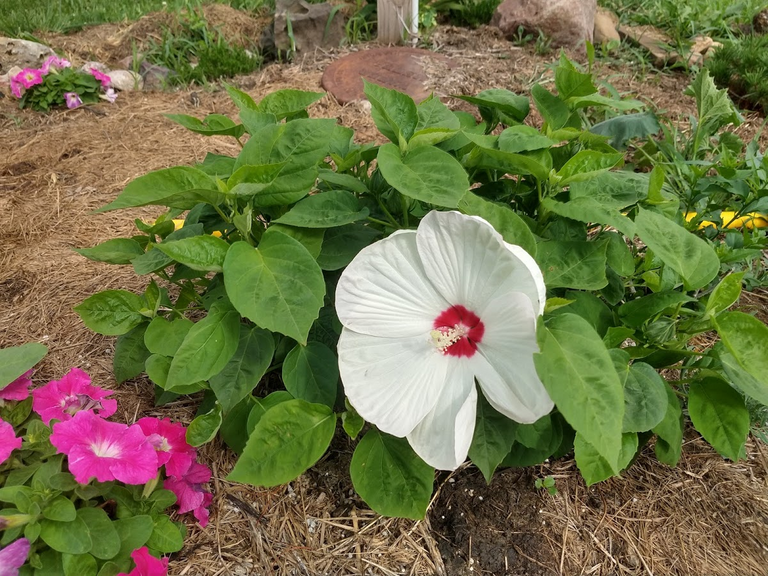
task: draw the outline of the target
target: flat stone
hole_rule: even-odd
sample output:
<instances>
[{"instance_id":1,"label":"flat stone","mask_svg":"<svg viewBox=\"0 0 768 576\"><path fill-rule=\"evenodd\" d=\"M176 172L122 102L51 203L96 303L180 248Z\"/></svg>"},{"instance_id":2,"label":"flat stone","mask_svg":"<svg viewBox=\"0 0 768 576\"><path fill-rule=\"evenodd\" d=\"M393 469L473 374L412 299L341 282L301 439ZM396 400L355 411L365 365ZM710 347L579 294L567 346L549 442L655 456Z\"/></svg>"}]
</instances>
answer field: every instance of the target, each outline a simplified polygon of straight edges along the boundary
<instances>
[{"instance_id":1,"label":"flat stone","mask_svg":"<svg viewBox=\"0 0 768 576\"><path fill-rule=\"evenodd\" d=\"M673 47L674 41L667 35L656 27L644 25L645 26L621 26L618 31L621 36L631 42L647 50L653 56L654 64L658 67L662 67L678 60L679 56Z\"/></svg>"},{"instance_id":2,"label":"flat stone","mask_svg":"<svg viewBox=\"0 0 768 576\"><path fill-rule=\"evenodd\" d=\"M112 87L120 91L125 91L142 90L144 83L144 78L136 72L129 70L112 70L109 74Z\"/></svg>"},{"instance_id":3,"label":"flat stone","mask_svg":"<svg viewBox=\"0 0 768 576\"><path fill-rule=\"evenodd\" d=\"M406 93L419 103L433 92L427 85L428 77L424 67L431 61L439 61L450 69L455 68L456 64L446 56L422 49L402 47L391 47L366 50L353 53L337 60L327 67L322 78L322 86L342 104L365 99L363 87L363 79L385 87Z\"/></svg>"},{"instance_id":4,"label":"flat stone","mask_svg":"<svg viewBox=\"0 0 768 576\"><path fill-rule=\"evenodd\" d=\"M46 58L56 54L50 47L34 42L20 39L0 37L0 74L6 75L10 69L14 67L25 68L39 68Z\"/></svg>"},{"instance_id":5,"label":"flat stone","mask_svg":"<svg viewBox=\"0 0 768 576\"><path fill-rule=\"evenodd\" d=\"M599 7L595 15L594 26L594 44L603 44L611 42L620 42L620 37L617 28L619 24L619 19L613 12Z\"/></svg>"}]
</instances>

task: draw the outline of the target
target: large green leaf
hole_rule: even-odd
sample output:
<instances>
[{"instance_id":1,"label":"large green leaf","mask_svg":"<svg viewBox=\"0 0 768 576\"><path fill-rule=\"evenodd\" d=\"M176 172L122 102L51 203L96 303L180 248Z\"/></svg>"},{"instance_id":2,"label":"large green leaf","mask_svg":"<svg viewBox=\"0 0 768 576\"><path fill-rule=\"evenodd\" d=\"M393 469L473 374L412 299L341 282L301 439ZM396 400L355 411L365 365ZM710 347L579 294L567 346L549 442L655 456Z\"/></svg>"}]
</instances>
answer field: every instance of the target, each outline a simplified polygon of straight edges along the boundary
<instances>
[{"instance_id":1,"label":"large green leaf","mask_svg":"<svg viewBox=\"0 0 768 576\"><path fill-rule=\"evenodd\" d=\"M313 257L301 243L285 234L269 229L262 238L259 247L255 249L245 242L237 242L231 246L224 263L224 275L227 294L235 308L244 316L263 328L282 333L302 343L306 343L308 333L322 306L325 293L325 284L321 269Z\"/></svg>"},{"instance_id":2,"label":"large green leaf","mask_svg":"<svg viewBox=\"0 0 768 576\"><path fill-rule=\"evenodd\" d=\"M256 107L259 112L274 115L277 120L292 116L305 110L308 106L324 97L326 93L305 91L293 89L283 89L272 92L263 98Z\"/></svg>"},{"instance_id":3,"label":"large green leaf","mask_svg":"<svg viewBox=\"0 0 768 576\"><path fill-rule=\"evenodd\" d=\"M459 210L465 214L478 216L486 220L500 233L506 242L520 246L530 254L535 257L537 248L535 237L530 229L522 218L508 206L488 201L468 191L462 197L458 204Z\"/></svg>"},{"instance_id":4,"label":"large green leaf","mask_svg":"<svg viewBox=\"0 0 768 576\"><path fill-rule=\"evenodd\" d=\"M325 345L319 342L310 342L305 346L297 345L286 357L283 364L282 373L283 381L286 388L294 397L314 403L323 404L333 408L337 397L339 376L338 359L335 353Z\"/></svg>"},{"instance_id":5,"label":"large green leaf","mask_svg":"<svg viewBox=\"0 0 768 576\"><path fill-rule=\"evenodd\" d=\"M543 273L545 282L548 288L564 287L588 290L598 290L606 286L608 282L606 276L606 256L607 244L602 242L562 241L546 241L538 244L537 248L536 259Z\"/></svg>"},{"instance_id":6,"label":"large green leaf","mask_svg":"<svg viewBox=\"0 0 768 576\"><path fill-rule=\"evenodd\" d=\"M518 427L517 423L495 410L488 402L482 394L478 394L477 413L474 433L469 452L469 456L473 464L479 468L487 482L490 483L495 470L509 452L515 437L515 432Z\"/></svg>"},{"instance_id":7,"label":"large green leaf","mask_svg":"<svg viewBox=\"0 0 768 576\"><path fill-rule=\"evenodd\" d=\"M182 530L165 515L160 515L153 518L153 530L147 542L148 547L162 554L169 554L181 550L184 544Z\"/></svg>"},{"instance_id":8,"label":"large green leaf","mask_svg":"<svg viewBox=\"0 0 768 576\"><path fill-rule=\"evenodd\" d=\"M89 552L93 546L93 542L87 526L81 516L77 516L73 521L63 522L45 519L40 521L41 528L40 537L45 543L53 549L59 552L73 554L84 554Z\"/></svg>"},{"instance_id":9,"label":"large green leaf","mask_svg":"<svg viewBox=\"0 0 768 576\"><path fill-rule=\"evenodd\" d=\"M127 559L132 552L146 544L154 529L154 523L151 516L147 515L139 515L120 519L113 521L114 530L116 530L121 542L120 549L117 556L118 559Z\"/></svg>"},{"instance_id":10,"label":"large green leaf","mask_svg":"<svg viewBox=\"0 0 768 576\"><path fill-rule=\"evenodd\" d=\"M189 332L194 325L192 321L184 317L177 318L173 320L169 320L162 316L158 316L151 321L144 335L144 343L149 352L153 354L158 354L171 357L175 355Z\"/></svg>"},{"instance_id":11,"label":"large green leaf","mask_svg":"<svg viewBox=\"0 0 768 576\"><path fill-rule=\"evenodd\" d=\"M419 120L416 104L408 95L363 80L364 84L364 90L366 97L371 104L371 114L379 131L391 141L400 146L401 139L404 145L413 135Z\"/></svg>"},{"instance_id":12,"label":"large green leaf","mask_svg":"<svg viewBox=\"0 0 768 576\"><path fill-rule=\"evenodd\" d=\"M116 556L120 549L120 538L111 520L107 514L102 508L92 507L85 507L78 509L77 515L85 523L91 536L93 543L90 553L98 559L107 560Z\"/></svg>"},{"instance_id":13,"label":"large green leaf","mask_svg":"<svg viewBox=\"0 0 768 576\"><path fill-rule=\"evenodd\" d=\"M564 127L567 123L571 113L564 101L550 92L539 84L535 84L531 90L531 95L537 109L544 120L549 130L558 130Z\"/></svg>"},{"instance_id":14,"label":"large green leaf","mask_svg":"<svg viewBox=\"0 0 768 576\"><path fill-rule=\"evenodd\" d=\"M716 348L718 357L720 360L730 383L747 395L765 406L768 406L768 384L766 384L765 379L760 380L742 368L734 356L728 352L726 348L721 345L717 345Z\"/></svg>"},{"instance_id":15,"label":"large green leaf","mask_svg":"<svg viewBox=\"0 0 768 576\"><path fill-rule=\"evenodd\" d=\"M414 134L408 142L408 147L412 149L418 146L433 145L446 140L454 136L460 128L460 122L456 115L436 97L431 96L417 106L418 121Z\"/></svg>"},{"instance_id":16,"label":"large green leaf","mask_svg":"<svg viewBox=\"0 0 768 576\"><path fill-rule=\"evenodd\" d=\"M745 272L732 273L722 279L714 289L707 300L706 311L707 315L716 315L727 309L739 299L742 289L742 280Z\"/></svg>"},{"instance_id":17,"label":"large green leaf","mask_svg":"<svg viewBox=\"0 0 768 576\"><path fill-rule=\"evenodd\" d=\"M619 149L624 149L628 141L635 138L645 138L659 132L661 128L656 116L653 112L644 112L642 113L621 115L596 124L590 128L590 132L600 135L607 136L610 138L608 142L612 147Z\"/></svg>"},{"instance_id":18,"label":"large green leaf","mask_svg":"<svg viewBox=\"0 0 768 576\"><path fill-rule=\"evenodd\" d=\"M82 554L76 555L66 554L62 554L62 565L64 572L64 576L97 576L97 563L95 558L90 554ZM47 565L45 568L49 568ZM39 572L37 574L41 576Z\"/></svg>"},{"instance_id":19,"label":"large green leaf","mask_svg":"<svg viewBox=\"0 0 768 576\"><path fill-rule=\"evenodd\" d=\"M432 494L434 478L434 469L421 460L413 451L406 440L385 434L375 429L370 429L355 449L350 466L350 473L355 490L372 509L383 515L415 519L423 519Z\"/></svg>"},{"instance_id":20,"label":"large green leaf","mask_svg":"<svg viewBox=\"0 0 768 576\"><path fill-rule=\"evenodd\" d=\"M130 264L133 259L140 255L144 254L144 250L137 241L129 238L115 238L106 241L98 245L91 248L74 249L75 252L93 261L104 262L121 265L126 264Z\"/></svg>"},{"instance_id":21,"label":"large green leaf","mask_svg":"<svg viewBox=\"0 0 768 576\"><path fill-rule=\"evenodd\" d=\"M714 249L703 239L693 234L664 216L655 212L640 208L635 220L637 234L653 253L682 278L686 290L695 290L705 286L716 277L720 269L720 262Z\"/></svg>"},{"instance_id":22,"label":"large green leaf","mask_svg":"<svg viewBox=\"0 0 768 576\"><path fill-rule=\"evenodd\" d=\"M145 317L140 312L145 306L141 297L131 292L124 290L106 290L93 295L74 308L86 326L95 332L109 336L123 335L144 321Z\"/></svg>"},{"instance_id":23,"label":"large green leaf","mask_svg":"<svg viewBox=\"0 0 768 576\"><path fill-rule=\"evenodd\" d=\"M665 382L655 369L643 362L634 362L629 368L628 374L624 384L624 400L625 410L623 424L623 432L644 432L653 429L663 420L667 412L668 402Z\"/></svg>"},{"instance_id":24,"label":"large green leaf","mask_svg":"<svg viewBox=\"0 0 768 576\"><path fill-rule=\"evenodd\" d=\"M96 211L99 212L154 204L167 205L167 199L192 191L208 191L217 192L218 188L214 179L204 172L195 168L180 166L149 172L130 182L116 200ZM192 208L196 202L192 202L187 208Z\"/></svg>"},{"instance_id":25,"label":"large green leaf","mask_svg":"<svg viewBox=\"0 0 768 576\"><path fill-rule=\"evenodd\" d=\"M210 114L203 120L184 114L165 114L166 117L193 132L207 136L218 135L231 136L238 138L245 133L245 127L242 125L238 125L227 116L219 114Z\"/></svg>"},{"instance_id":26,"label":"large green leaf","mask_svg":"<svg viewBox=\"0 0 768 576\"><path fill-rule=\"evenodd\" d=\"M147 359L151 353L144 344L145 333L149 324L143 323L117 338L113 360L113 372L118 383L121 383L140 374L144 371L144 366Z\"/></svg>"},{"instance_id":27,"label":"large green leaf","mask_svg":"<svg viewBox=\"0 0 768 576\"><path fill-rule=\"evenodd\" d=\"M688 395L688 410L692 423L702 435L721 455L734 461L745 456L744 448L750 425L750 417L742 396L728 384L718 378L705 378L691 383Z\"/></svg>"},{"instance_id":28,"label":"large green leaf","mask_svg":"<svg viewBox=\"0 0 768 576\"><path fill-rule=\"evenodd\" d=\"M576 181L571 184L569 191L571 200L582 198L588 198L607 207L618 209L623 209L647 197L649 186L648 174L619 171L601 172L588 180L581 182Z\"/></svg>"},{"instance_id":29,"label":"large green leaf","mask_svg":"<svg viewBox=\"0 0 768 576\"><path fill-rule=\"evenodd\" d=\"M385 144L378 149L378 167L386 181L403 195L438 206L456 208L461 198L469 189L469 179L466 171L453 156L437 148L429 146L419 147L402 157L399 148L393 144Z\"/></svg>"},{"instance_id":30,"label":"large green leaf","mask_svg":"<svg viewBox=\"0 0 768 576\"><path fill-rule=\"evenodd\" d=\"M654 448L657 457L660 461L670 466L676 466L681 456L684 424L680 402L674 390L668 384L664 384L667 396L667 406L665 415L661 422L651 430L658 436Z\"/></svg>"},{"instance_id":31,"label":"large green leaf","mask_svg":"<svg viewBox=\"0 0 768 576\"><path fill-rule=\"evenodd\" d=\"M186 439L189 444L194 447L198 447L209 442L215 437L223 422L223 415L222 408L219 402L215 402L213 408L206 412L196 416L186 429Z\"/></svg>"},{"instance_id":32,"label":"large green leaf","mask_svg":"<svg viewBox=\"0 0 768 576\"><path fill-rule=\"evenodd\" d=\"M697 107L698 124L699 128L696 133L698 143L704 138L715 134L721 128L729 124L738 126L741 122L739 115L728 95L727 89L717 89L707 67L703 67L685 93L695 96Z\"/></svg>"},{"instance_id":33,"label":"large green leaf","mask_svg":"<svg viewBox=\"0 0 768 576\"><path fill-rule=\"evenodd\" d=\"M588 96L597 92L593 79L591 74L580 72L568 58L562 53L555 71L555 85L557 89L559 97L564 100L575 97Z\"/></svg>"},{"instance_id":34,"label":"large green leaf","mask_svg":"<svg viewBox=\"0 0 768 576\"><path fill-rule=\"evenodd\" d=\"M741 388L745 393L768 406L768 327L755 317L741 312L726 312L717 317L715 324L718 333L727 349L743 371L753 379L741 378L735 378L734 383ZM729 376L739 375L735 367L730 370ZM725 356L724 363L728 372L729 359Z\"/></svg>"},{"instance_id":35,"label":"large green leaf","mask_svg":"<svg viewBox=\"0 0 768 576\"><path fill-rule=\"evenodd\" d=\"M569 159L556 174L560 179L558 185L565 186L573 182L588 180L603 172L607 171L623 162L623 154L620 153L614 154L603 153L592 150L581 150Z\"/></svg>"},{"instance_id":36,"label":"large green leaf","mask_svg":"<svg viewBox=\"0 0 768 576\"><path fill-rule=\"evenodd\" d=\"M617 209L600 203L588 197L583 197L564 202L559 202L547 197L541 203L541 207L561 216L589 224L599 224L612 226L621 232L630 239L634 237L635 231L634 222L624 215Z\"/></svg>"},{"instance_id":37,"label":"large green leaf","mask_svg":"<svg viewBox=\"0 0 768 576\"><path fill-rule=\"evenodd\" d=\"M618 473L621 448L621 438L624 409L623 387L603 342L590 324L578 315L564 314L551 319L546 327L541 323L538 333L540 352L534 355L536 369L547 391L566 420L606 460L613 471Z\"/></svg>"},{"instance_id":38,"label":"large green leaf","mask_svg":"<svg viewBox=\"0 0 768 576\"><path fill-rule=\"evenodd\" d=\"M645 322L669 308L675 308L685 303L695 301L695 299L679 291L668 290L666 291L653 293L627 302L618 308L618 314L625 325L635 328L642 326Z\"/></svg>"},{"instance_id":39,"label":"large green leaf","mask_svg":"<svg viewBox=\"0 0 768 576\"><path fill-rule=\"evenodd\" d=\"M352 223L366 218L369 213L368 208L360 206L360 202L352 193L341 190L335 190L312 195L300 201L285 214L273 222L297 227L320 228L330 228Z\"/></svg>"},{"instance_id":40,"label":"large green leaf","mask_svg":"<svg viewBox=\"0 0 768 576\"><path fill-rule=\"evenodd\" d=\"M180 240L163 242L155 247L174 260L194 270L209 272L222 272L223 264L229 245L225 240L209 235L201 235Z\"/></svg>"},{"instance_id":41,"label":"large green leaf","mask_svg":"<svg viewBox=\"0 0 768 576\"><path fill-rule=\"evenodd\" d=\"M44 345L36 343L29 343L18 346L5 348L0 349L0 390L4 387L32 368L47 354L48 350Z\"/></svg>"},{"instance_id":42,"label":"large green leaf","mask_svg":"<svg viewBox=\"0 0 768 576\"><path fill-rule=\"evenodd\" d=\"M628 466L638 449L638 435L634 433L625 433L621 435L621 450L617 469L611 465L582 435L577 432L574 442L574 454L577 465L587 486L600 482L618 474L622 470Z\"/></svg>"},{"instance_id":43,"label":"large green leaf","mask_svg":"<svg viewBox=\"0 0 768 576\"><path fill-rule=\"evenodd\" d=\"M506 129L499 135L498 142L498 148L506 152L516 153L532 151L549 148L559 143L558 141L545 136L534 128L524 125L516 125Z\"/></svg>"},{"instance_id":44,"label":"large green leaf","mask_svg":"<svg viewBox=\"0 0 768 576\"><path fill-rule=\"evenodd\" d=\"M456 96L459 98L475 105L481 108L486 108L497 111L513 122L522 123L528 115L530 105L527 97L518 95L506 89L488 89L482 91L475 96Z\"/></svg>"},{"instance_id":45,"label":"large green leaf","mask_svg":"<svg viewBox=\"0 0 768 576\"><path fill-rule=\"evenodd\" d=\"M293 480L318 461L328 447L334 434L337 417L329 407L297 399L281 403L267 411L259 421L250 436L242 455L227 479L233 481L268 487L283 484Z\"/></svg>"},{"instance_id":46,"label":"large green leaf","mask_svg":"<svg viewBox=\"0 0 768 576\"><path fill-rule=\"evenodd\" d=\"M270 332L256 327L250 327L241 323L238 347L234 355L220 372L209 379L209 384L226 414L255 388L270 366L275 349L274 338Z\"/></svg>"},{"instance_id":47,"label":"large green leaf","mask_svg":"<svg viewBox=\"0 0 768 576\"><path fill-rule=\"evenodd\" d=\"M236 168L247 165L257 166L285 162L292 173L295 169L312 167L325 158L328 153L329 142L336 126L336 119L298 119L290 122L266 126L253 135L244 146L235 164Z\"/></svg>"},{"instance_id":48,"label":"large green leaf","mask_svg":"<svg viewBox=\"0 0 768 576\"><path fill-rule=\"evenodd\" d=\"M333 228L326 231L319 256L317 258L317 262L322 269L331 271L340 269L348 265L357 254L382 234L379 230L361 224L349 224L349 225Z\"/></svg>"},{"instance_id":49,"label":"large green leaf","mask_svg":"<svg viewBox=\"0 0 768 576\"><path fill-rule=\"evenodd\" d=\"M211 313L192 327L187 334L172 360L168 374L165 388L172 391L177 388L207 380L212 376L219 373L226 365L235 353L238 348L240 315L234 311Z\"/></svg>"}]
</instances>

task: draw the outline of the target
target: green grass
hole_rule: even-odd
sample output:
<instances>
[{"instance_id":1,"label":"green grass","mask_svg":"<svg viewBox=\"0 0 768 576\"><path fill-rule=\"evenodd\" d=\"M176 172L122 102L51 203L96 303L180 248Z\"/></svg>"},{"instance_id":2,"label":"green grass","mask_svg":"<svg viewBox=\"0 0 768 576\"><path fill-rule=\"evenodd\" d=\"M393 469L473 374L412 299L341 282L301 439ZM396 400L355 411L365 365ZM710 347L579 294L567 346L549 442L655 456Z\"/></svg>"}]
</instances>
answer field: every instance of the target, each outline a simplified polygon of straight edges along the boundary
<instances>
[{"instance_id":1,"label":"green grass","mask_svg":"<svg viewBox=\"0 0 768 576\"><path fill-rule=\"evenodd\" d=\"M599 4L617 13L625 22L635 24L649 24L665 30L676 41L683 41L700 34L705 34L717 39L729 38L734 25L741 23L749 23L756 12L765 7L765 0L600 0Z\"/></svg>"},{"instance_id":2,"label":"green grass","mask_svg":"<svg viewBox=\"0 0 768 576\"><path fill-rule=\"evenodd\" d=\"M32 34L38 31L47 31L64 32L76 30L85 26L110 22L131 21L136 20L146 13L165 9L173 10L200 5L196 0L0 0L0 34L16 37L25 34ZM229 4L238 9L255 10L265 4L265 0L219 0L219 2Z\"/></svg>"}]
</instances>

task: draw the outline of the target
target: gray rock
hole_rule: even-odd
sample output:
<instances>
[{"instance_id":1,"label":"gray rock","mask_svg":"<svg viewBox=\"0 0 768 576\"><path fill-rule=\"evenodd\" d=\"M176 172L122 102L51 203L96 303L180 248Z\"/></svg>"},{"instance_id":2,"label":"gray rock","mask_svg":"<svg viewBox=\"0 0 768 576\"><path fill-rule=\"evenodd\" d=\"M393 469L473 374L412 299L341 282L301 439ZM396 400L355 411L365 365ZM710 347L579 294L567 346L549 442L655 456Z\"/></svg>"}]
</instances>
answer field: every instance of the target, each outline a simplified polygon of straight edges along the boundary
<instances>
[{"instance_id":1,"label":"gray rock","mask_svg":"<svg viewBox=\"0 0 768 576\"><path fill-rule=\"evenodd\" d=\"M144 85L144 78L138 73L128 70L114 70L109 73L112 87L120 91L124 91L141 90Z\"/></svg>"},{"instance_id":2,"label":"gray rock","mask_svg":"<svg viewBox=\"0 0 768 576\"><path fill-rule=\"evenodd\" d=\"M109 67L102 63L94 61L88 61L83 64L79 69L80 71L88 73L91 69L95 69L100 72L108 75L110 71Z\"/></svg>"},{"instance_id":3,"label":"gray rock","mask_svg":"<svg viewBox=\"0 0 768 576\"><path fill-rule=\"evenodd\" d=\"M340 12L336 12L330 21L333 7L326 2L319 4L310 4L302 0L277 0L276 5L274 31L274 42L277 49L283 51L294 49L298 52L306 52L311 51L318 47L339 47L345 36L343 17ZM290 20L293 39L293 44L288 31L288 20Z\"/></svg>"},{"instance_id":4,"label":"gray rock","mask_svg":"<svg viewBox=\"0 0 768 576\"><path fill-rule=\"evenodd\" d=\"M7 74L10 69L14 67L25 68L39 68L46 58L55 54L53 50L49 47L39 43L23 40L4 37L0 37L0 75Z\"/></svg>"},{"instance_id":5,"label":"gray rock","mask_svg":"<svg viewBox=\"0 0 768 576\"><path fill-rule=\"evenodd\" d=\"M516 37L521 26L526 32L536 35L540 32L550 39L553 47L582 47L585 40L593 41L596 0L504 0L497 8L490 24L499 27L507 38Z\"/></svg>"},{"instance_id":6,"label":"gray rock","mask_svg":"<svg viewBox=\"0 0 768 576\"><path fill-rule=\"evenodd\" d=\"M151 90L159 90L165 87L169 78L173 75L171 70L163 66L152 64L146 61L142 61L140 68L140 74L144 81L144 88Z\"/></svg>"}]
</instances>

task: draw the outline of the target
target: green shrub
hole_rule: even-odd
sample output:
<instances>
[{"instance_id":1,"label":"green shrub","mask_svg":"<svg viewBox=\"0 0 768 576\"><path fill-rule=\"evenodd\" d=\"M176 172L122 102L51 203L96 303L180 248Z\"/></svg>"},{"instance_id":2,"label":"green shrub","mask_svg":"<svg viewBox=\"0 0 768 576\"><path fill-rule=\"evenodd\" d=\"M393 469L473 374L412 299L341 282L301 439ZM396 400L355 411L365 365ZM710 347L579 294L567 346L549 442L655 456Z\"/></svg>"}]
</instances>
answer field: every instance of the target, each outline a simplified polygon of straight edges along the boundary
<instances>
[{"instance_id":1,"label":"green shrub","mask_svg":"<svg viewBox=\"0 0 768 576\"><path fill-rule=\"evenodd\" d=\"M768 36L758 35L750 35L727 42L720 49L716 50L707 65L714 80L719 87L728 89L731 94L742 106L762 110L768 109Z\"/></svg>"}]
</instances>

